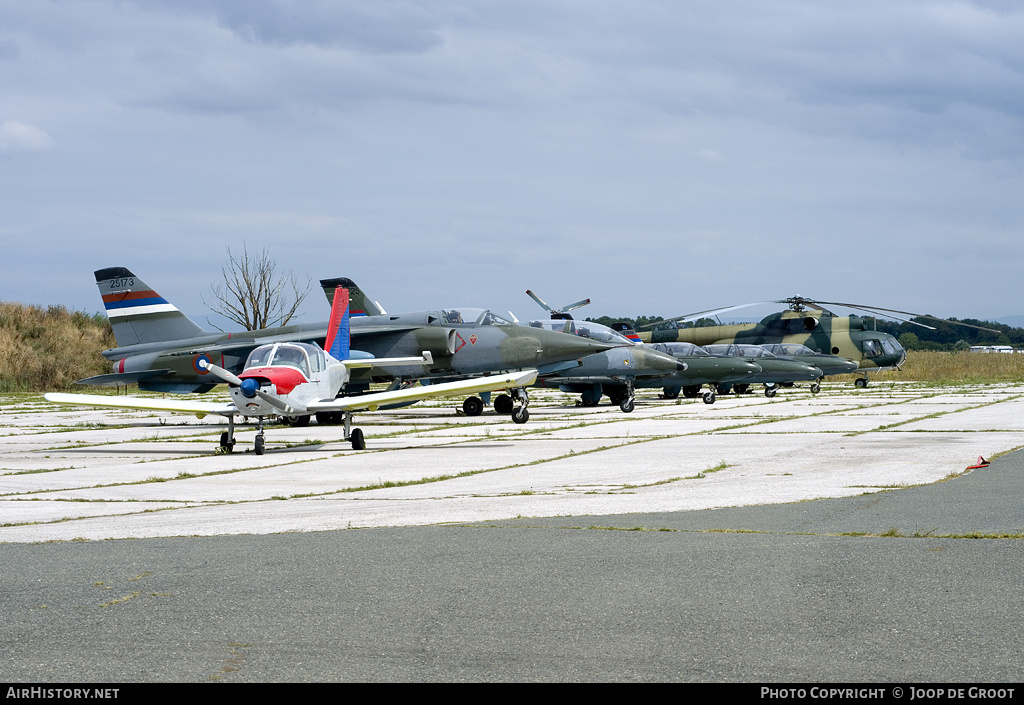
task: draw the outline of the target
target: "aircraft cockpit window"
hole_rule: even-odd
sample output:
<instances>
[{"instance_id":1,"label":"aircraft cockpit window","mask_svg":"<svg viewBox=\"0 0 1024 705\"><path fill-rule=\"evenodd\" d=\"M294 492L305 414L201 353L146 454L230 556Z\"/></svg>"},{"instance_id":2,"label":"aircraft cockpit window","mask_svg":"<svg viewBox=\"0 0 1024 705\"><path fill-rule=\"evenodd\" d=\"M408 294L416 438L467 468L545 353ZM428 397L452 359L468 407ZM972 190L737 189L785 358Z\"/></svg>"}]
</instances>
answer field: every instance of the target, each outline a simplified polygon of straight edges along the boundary
<instances>
[{"instance_id":1,"label":"aircraft cockpit window","mask_svg":"<svg viewBox=\"0 0 1024 705\"><path fill-rule=\"evenodd\" d=\"M450 310L442 310L442 321L447 324L460 324L464 322L460 311L455 309Z\"/></svg>"},{"instance_id":2,"label":"aircraft cockpit window","mask_svg":"<svg viewBox=\"0 0 1024 705\"><path fill-rule=\"evenodd\" d=\"M877 340L864 340L861 345L865 357L871 358L881 356L882 350L881 341Z\"/></svg>"},{"instance_id":3,"label":"aircraft cockpit window","mask_svg":"<svg viewBox=\"0 0 1024 705\"><path fill-rule=\"evenodd\" d=\"M280 345L275 352L272 361L272 366L287 366L296 368L303 372L307 377L310 375L310 367L308 357L306 352L300 345Z\"/></svg>"},{"instance_id":4,"label":"aircraft cockpit window","mask_svg":"<svg viewBox=\"0 0 1024 705\"><path fill-rule=\"evenodd\" d=\"M684 357L711 356L708 352L702 348L691 343L677 342L671 343L659 343L652 346L654 350L671 355L675 357Z\"/></svg>"},{"instance_id":5,"label":"aircraft cockpit window","mask_svg":"<svg viewBox=\"0 0 1024 705\"><path fill-rule=\"evenodd\" d=\"M900 351L900 346L896 341L892 339L886 338L881 341L884 352L889 355L898 355Z\"/></svg>"},{"instance_id":6,"label":"aircraft cockpit window","mask_svg":"<svg viewBox=\"0 0 1024 705\"><path fill-rule=\"evenodd\" d=\"M268 366L274 347L273 345L264 345L253 350L248 356L245 367L247 368Z\"/></svg>"},{"instance_id":7,"label":"aircraft cockpit window","mask_svg":"<svg viewBox=\"0 0 1024 705\"><path fill-rule=\"evenodd\" d=\"M755 345L740 345L738 346L730 346L733 347L738 348L739 352L735 354L737 356L749 358L771 358L776 356L773 353L763 347Z\"/></svg>"},{"instance_id":8,"label":"aircraft cockpit window","mask_svg":"<svg viewBox=\"0 0 1024 705\"><path fill-rule=\"evenodd\" d=\"M476 325L512 325L511 322L495 314L488 310L483 312L476 320Z\"/></svg>"}]
</instances>

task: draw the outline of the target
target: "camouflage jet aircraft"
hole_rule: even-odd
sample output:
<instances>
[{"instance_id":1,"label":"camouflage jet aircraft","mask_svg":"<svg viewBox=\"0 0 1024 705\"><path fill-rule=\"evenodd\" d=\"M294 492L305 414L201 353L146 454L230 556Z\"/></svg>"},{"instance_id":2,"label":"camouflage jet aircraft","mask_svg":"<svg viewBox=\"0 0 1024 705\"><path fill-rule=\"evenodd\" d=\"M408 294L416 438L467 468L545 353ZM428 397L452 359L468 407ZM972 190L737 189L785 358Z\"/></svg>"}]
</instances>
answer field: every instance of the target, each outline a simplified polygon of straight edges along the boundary
<instances>
[{"instance_id":1,"label":"camouflage jet aircraft","mask_svg":"<svg viewBox=\"0 0 1024 705\"><path fill-rule=\"evenodd\" d=\"M345 437L356 451L366 448L362 430L350 428L354 410L375 410L382 405L450 395L528 386L536 379L536 370L479 377L456 382L337 398L350 380L351 370L358 368L433 364L431 353L424 351L418 358L350 358L348 297L339 293L336 297L326 344L330 352L309 343L277 342L261 345L251 352L241 374L237 375L202 358L197 365L229 385L231 403L202 402L192 399L176 400L78 394L45 394L47 401L67 404L122 408L132 408L194 413L201 418L208 414L227 416L229 426L220 439L220 452L231 452L234 447L234 416L257 417L259 426L254 448L256 455L263 455L265 447L263 423L265 417L284 416L308 419L311 414L340 414L343 418ZM525 405L511 415L516 424L525 422Z\"/></svg>"},{"instance_id":2,"label":"camouflage jet aircraft","mask_svg":"<svg viewBox=\"0 0 1024 705\"><path fill-rule=\"evenodd\" d=\"M351 327L352 345L373 357L408 358L430 353L432 365L412 364L377 369L370 367L354 369L344 393L365 391L373 377L393 377L435 380L572 364L586 355L610 349L612 345L561 333L520 327L483 309L442 309L390 316L365 300L358 288L347 279L353 290ZM261 345L285 342L324 343L328 332L327 323L300 324L265 330L215 334L202 329L128 269L115 266L94 272L118 345L102 354L114 362L113 373L81 380L82 384L113 385L137 383L142 390L179 393L206 392L221 382L208 365L215 365L234 374L242 371L248 354ZM512 393L525 405L526 390L516 389Z\"/></svg>"},{"instance_id":3,"label":"camouflage jet aircraft","mask_svg":"<svg viewBox=\"0 0 1024 705\"><path fill-rule=\"evenodd\" d=\"M557 372L539 377L536 386L556 387L563 391L581 394L580 403L585 406L597 406L604 394L625 413L634 409L634 388L664 387L664 398L677 398L681 388L691 389L710 382L741 381L748 375L760 372L760 367L754 363L730 357L713 357L704 352L670 350L665 346L649 346L642 344L634 331L626 324L616 324L615 329L592 321L574 321L569 311L591 303L589 298L554 310L532 291L527 290L527 294L551 315L551 320L533 321L529 325L607 341L615 340L630 346L592 355L584 359L581 367ZM705 394L704 403L714 403L714 391Z\"/></svg>"}]
</instances>

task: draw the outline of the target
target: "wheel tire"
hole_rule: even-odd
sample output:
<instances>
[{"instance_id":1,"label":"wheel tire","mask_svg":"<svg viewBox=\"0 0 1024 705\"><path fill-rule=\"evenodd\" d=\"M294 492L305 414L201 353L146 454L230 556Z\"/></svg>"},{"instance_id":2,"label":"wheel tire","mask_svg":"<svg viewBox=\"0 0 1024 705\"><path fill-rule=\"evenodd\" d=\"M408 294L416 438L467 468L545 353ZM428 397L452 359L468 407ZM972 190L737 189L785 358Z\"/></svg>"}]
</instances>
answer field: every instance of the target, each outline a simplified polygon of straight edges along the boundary
<instances>
[{"instance_id":1,"label":"wheel tire","mask_svg":"<svg viewBox=\"0 0 1024 705\"><path fill-rule=\"evenodd\" d=\"M720 383L716 385L716 393L723 395L727 395L731 392L732 388L732 384L724 384Z\"/></svg>"},{"instance_id":2,"label":"wheel tire","mask_svg":"<svg viewBox=\"0 0 1024 705\"><path fill-rule=\"evenodd\" d=\"M319 425L331 425L331 412L317 412L315 415L315 419Z\"/></svg>"},{"instance_id":3,"label":"wheel tire","mask_svg":"<svg viewBox=\"0 0 1024 705\"><path fill-rule=\"evenodd\" d=\"M810 390L812 394L819 394L821 387L820 382L815 382L810 385Z\"/></svg>"},{"instance_id":4,"label":"wheel tire","mask_svg":"<svg viewBox=\"0 0 1024 705\"><path fill-rule=\"evenodd\" d=\"M229 435L227 432L223 432L220 437L220 446L221 451L225 453L229 453L233 452L234 442L233 440L229 440Z\"/></svg>"},{"instance_id":5,"label":"wheel tire","mask_svg":"<svg viewBox=\"0 0 1024 705\"><path fill-rule=\"evenodd\" d=\"M716 396L714 392L710 391L703 394L703 402L709 405L714 404L716 400Z\"/></svg>"},{"instance_id":6,"label":"wheel tire","mask_svg":"<svg viewBox=\"0 0 1024 705\"><path fill-rule=\"evenodd\" d=\"M310 422L310 415L303 415L301 416L284 417L284 420L287 425L298 428L308 426Z\"/></svg>"},{"instance_id":7,"label":"wheel tire","mask_svg":"<svg viewBox=\"0 0 1024 705\"><path fill-rule=\"evenodd\" d=\"M765 396L769 398L775 397L777 392L777 387L765 387Z\"/></svg>"},{"instance_id":8,"label":"wheel tire","mask_svg":"<svg viewBox=\"0 0 1024 705\"><path fill-rule=\"evenodd\" d=\"M628 397L621 401L619 405L620 409L623 413L630 413L634 410L635 406L635 401L633 397Z\"/></svg>"},{"instance_id":9,"label":"wheel tire","mask_svg":"<svg viewBox=\"0 0 1024 705\"><path fill-rule=\"evenodd\" d=\"M588 397L583 396L581 399L581 404L585 407L597 407L599 400L592 399Z\"/></svg>"},{"instance_id":10,"label":"wheel tire","mask_svg":"<svg viewBox=\"0 0 1024 705\"><path fill-rule=\"evenodd\" d=\"M260 456L264 455L265 451L265 441L263 436L257 435L255 441L255 454Z\"/></svg>"},{"instance_id":11,"label":"wheel tire","mask_svg":"<svg viewBox=\"0 0 1024 705\"><path fill-rule=\"evenodd\" d=\"M482 400L478 397L468 397L463 403L462 408L466 416L474 417L482 414L484 405Z\"/></svg>"},{"instance_id":12,"label":"wheel tire","mask_svg":"<svg viewBox=\"0 0 1024 705\"><path fill-rule=\"evenodd\" d=\"M682 388L676 387L665 387L662 391L662 397L666 399L674 399L678 398Z\"/></svg>"},{"instance_id":13,"label":"wheel tire","mask_svg":"<svg viewBox=\"0 0 1024 705\"><path fill-rule=\"evenodd\" d=\"M510 396L506 394L502 394L493 399L493 407L496 413L504 415L511 414L513 410L514 406L513 402Z\"/></svg>"},{"instance_id":14,"label":"wheel tire","mask_svg":"<svg viewBox=\"0 0 1024 705\"><path fill-rule=\"evenodd\" d=\"M511 416L513 421L517 424L523 424L527 422L529 418L529 413L527 407L522 407L521 409L517 409L512 412Z\"/></svg>"},{"instance_id":15,"label":"wheel tire","mask_svg":"<svg viewBox=\"0 0 1024 705\"><path fill-rule=\"evenodd\" d=\"M689 386L686 386L681 389L685 398L697 398L700 394L701 389L699 385L693 385Z\"/></svg>"},{"instance_id":16,"label":"wheel tire","mask_svg":"<svg viewBox=\"0 0 1024 705\"><path fill-rule=\"evenodd\" d=\"M869 385L867 379L863 378L857 378L854 383L857 388L865 388Z\"/></svg>"},{"instance_id":17,"label":"wheel tire","mask_svg":"<svg viewBox=\"0 0 1024 705\"><path fill-rule=\"evenodd\" d=\"M734 384L733 389L734 393L738 394L742 394L746 393L749 389L750 384L745 383L740 384Z\"/></svg>"},{"instance_id":18,"label":"wheel tire","mask_svg":"<svg viewBox=\"0 0 1024 705\"><path fill-rule=\"evenodd\" d=\"M353 450L366 450L366 445L364 435L361 429L356 428L351 431L350 439Z\"/></svg>"}]
</instances>

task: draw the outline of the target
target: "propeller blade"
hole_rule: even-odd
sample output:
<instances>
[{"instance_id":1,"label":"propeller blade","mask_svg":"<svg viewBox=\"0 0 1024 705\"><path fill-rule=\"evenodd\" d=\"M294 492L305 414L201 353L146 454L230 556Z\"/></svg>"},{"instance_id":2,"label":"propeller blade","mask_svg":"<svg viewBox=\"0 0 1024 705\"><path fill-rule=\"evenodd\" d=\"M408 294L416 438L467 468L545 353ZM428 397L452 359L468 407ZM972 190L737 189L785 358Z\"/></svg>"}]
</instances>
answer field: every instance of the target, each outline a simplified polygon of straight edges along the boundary
<instances>
[{"instance_id":1,"label":"propeller blade","mask_svg":"<svg viewBox=\"0 0 1024 705\"><path fill-rule=\"evenodd\" d=\"M198 363L200 367L204 368L216 377L233 386L240 386L242 382L241 379L229 371L221 367L211 363L201 358Z\"/></svg>"}]
</instances>

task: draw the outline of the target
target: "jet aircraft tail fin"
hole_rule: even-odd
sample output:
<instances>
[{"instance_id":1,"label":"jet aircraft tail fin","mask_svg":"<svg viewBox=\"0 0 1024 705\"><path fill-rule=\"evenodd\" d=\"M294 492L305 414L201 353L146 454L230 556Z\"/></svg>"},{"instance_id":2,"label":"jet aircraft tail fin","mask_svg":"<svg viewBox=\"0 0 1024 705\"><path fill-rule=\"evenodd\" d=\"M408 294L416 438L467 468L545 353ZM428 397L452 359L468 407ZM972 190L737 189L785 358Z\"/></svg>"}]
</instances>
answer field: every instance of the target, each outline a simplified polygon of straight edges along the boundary
<instances>
[{"instance_id":1,"label":"jet aircraft tail fin","mask_svg":"<svg viewBox=\"0 0 1024 705\"><path fill-rule=\"evenodd\" d=\"M122 347L138 344L192 338L206 332L129 270L123 267L112 267L95 271L95 278L118 345Z\"/></svg>"},{"instance_id":2,"label":"jet aircraft tail fin","mask_svg":"<svg viewBox=\"0 0 1024 705\"><path fill-rule=\"evenodd\" d=\"M642 342L640 337L629 323L622 322L618 322L610 325L609 327L620 333L635 344L639 344Z\"/></svg>"},{"instance_id":3,"label":"jet aircraft tail fin","mask_svg":"<svg viewBox=\"0 0 1024 705\"><path fill-rule=\"evenodd\" d=\"M343 288L348 290L350 313L352 317L385 315L383 308L377 303L369 299L356 283L350 279L345 277L319 280L329 303L333 304L333 299L336 289Z\"/></svg>"},{"instance_id":4,"label":"jet aircraft tail fin","mask_svg":"<svg viewBox=\"0 0 1024 705\"><path fill-rule=\"evenodd\" d=\"M349 323L350 311L349 291L339 286L330 297L332 301L332 308L328 326L328 331L325 343L325 348L330 355L338 360L347 360L350 356L350 327Z\"/></svg>"}]
</instances>

